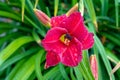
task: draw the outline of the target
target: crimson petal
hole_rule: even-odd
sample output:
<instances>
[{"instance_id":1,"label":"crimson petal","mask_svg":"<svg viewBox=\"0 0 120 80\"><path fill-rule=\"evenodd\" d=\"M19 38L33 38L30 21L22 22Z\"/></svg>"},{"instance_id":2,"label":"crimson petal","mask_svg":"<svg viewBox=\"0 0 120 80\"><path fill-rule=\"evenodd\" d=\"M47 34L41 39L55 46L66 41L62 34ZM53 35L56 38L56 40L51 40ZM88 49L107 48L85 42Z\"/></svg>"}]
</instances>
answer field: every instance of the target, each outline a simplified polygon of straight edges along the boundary
<instances>
[{"instance_id":1,"label":"crimson petal","mask_svg":"<svg viewBox=\"0 0 120 80\"><path fill-rule=\"evenodd\" d=\"M67 16L66 15L62 15L60 16L52 17L51 20L51 26L54 27L58 27L59 25L62 21L63 20L67 18Z\"/></svg>"},{"instance_id":2,"label":"crimson petal","mask_svg":"<svg viewBox=\"0 0 120 80\"><path fill-rule=\"evenodd\" d=\"M61 55L61 61L64 65L73 67L79 65L77 64L81 61L82 57L82 46L80 42L76 39L74 38L70 43L70 44L67 48Z\"/></svg>"},{"instance_id":3,"label":"crimson petal","mask_svg":"<svg viewBox=\"0 0 120 80\"><path fill-rule=\"evenodd\" d=\"M52 51L48 51L46 57L46 59L45 68L49 68L50 66L54 66L58 64L60 62L60 58L59 57L56 53Z\"/></svg>"},{"instance_id":4,"label":"crimson petal","mask_svg":"<svg viewBox=\"0 0 120 80\"><path fill-rule=\"evenodd\" d=\"M92 47L94 43L94 37L93 39L94 34L93 33L89 33L87 37L83 42L82 40L83 50L88 49Z\"/></svg>"},{"instance_id":5,"label":"crimson petal","mask_svg":"<svg viewBox=\"0 0 120 80\"><path fill-rule=\"evenodd\" d=\"M44 48L48 51L51 51L52 50L56 52L57 53L61 53L63 50L64 52L65 46L60 40L60 38L63 34L67 33L66 29L58 27L54 27L56 28L51 28L47 33L45 37L42 41L42 44Z\"/></svg>"},{"instance_id":6,"label":"crimson petal","mask_svg":"<svg viewBox=\"0 0 120 80\"><path fill-rule=\"evenodd\" d=\"M72 14L68 17L69 18L64 19L59 26L67 29L70 34L75 37L79 40L81 41L85 39L88 34L88 31L84 25L83 19L80 13L81 12L76 12Z\"/></svg>"}]
</instances>

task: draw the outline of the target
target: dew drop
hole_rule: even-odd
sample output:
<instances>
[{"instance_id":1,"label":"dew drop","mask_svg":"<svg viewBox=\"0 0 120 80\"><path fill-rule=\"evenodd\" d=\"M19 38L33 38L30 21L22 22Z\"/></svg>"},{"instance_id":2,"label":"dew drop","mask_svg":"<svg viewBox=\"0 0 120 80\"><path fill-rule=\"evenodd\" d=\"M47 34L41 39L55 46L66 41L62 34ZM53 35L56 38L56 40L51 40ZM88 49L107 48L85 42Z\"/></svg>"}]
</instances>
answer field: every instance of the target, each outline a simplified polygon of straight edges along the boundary
<instances>
[{"instance_id":1,"label":"dew drop","mask_svg":"<svg viewBox=\"0 0 120 80\"><path fill-rule=\"evenodd\" d=\"M74 56L77 56L77 53L75 53Z\"/></svg>"}]
</instances>

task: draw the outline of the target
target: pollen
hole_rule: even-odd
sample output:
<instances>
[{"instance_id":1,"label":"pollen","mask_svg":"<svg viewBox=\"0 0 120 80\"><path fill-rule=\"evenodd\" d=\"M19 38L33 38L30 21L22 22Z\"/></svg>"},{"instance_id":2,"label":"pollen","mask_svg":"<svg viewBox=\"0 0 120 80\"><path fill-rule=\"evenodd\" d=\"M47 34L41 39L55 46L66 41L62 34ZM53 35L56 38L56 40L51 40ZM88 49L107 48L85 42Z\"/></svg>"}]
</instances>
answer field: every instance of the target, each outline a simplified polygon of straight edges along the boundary
<instances>
[{"instance_id":1,"label":"pollen","mask_svg":"<svg viewBox=\"0 0 120 80\"><path fill-rule=\"evenodd\" d=\"M68 46L70 42L70 40L66 38L64 41L64 44Z\"/></svg>"},{"instance_id":2,"label":"pollen","mask_svg":"<svg viewBox=\"0 0 120 80\"><path fill-rule=\"evenodd\" d=\"M64 43L65 45L69 46L69 45L71 41L72 37L67 33L68 34L64 34L60 37L60 41Z\"/></svg>"}]
</instances>

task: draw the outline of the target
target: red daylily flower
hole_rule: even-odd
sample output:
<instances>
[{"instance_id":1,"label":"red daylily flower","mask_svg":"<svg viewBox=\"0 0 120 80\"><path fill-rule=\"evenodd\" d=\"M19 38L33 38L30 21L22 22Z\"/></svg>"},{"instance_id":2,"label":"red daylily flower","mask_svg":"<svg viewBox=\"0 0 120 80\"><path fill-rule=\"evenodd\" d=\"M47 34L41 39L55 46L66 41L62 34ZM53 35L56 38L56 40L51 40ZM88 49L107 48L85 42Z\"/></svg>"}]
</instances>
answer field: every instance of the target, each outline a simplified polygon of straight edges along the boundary
<instances>
[{"instance_id":1,"label":"red daylily flower","mask_svg":"<svg viewBox=\"0 0 120 80\"><path fill-rule=\"evenodd\" d=\"M48 31L45 37L42 41L42 44L45 49L47 52L45 68L47 68L51 66L54 66L60 62L62 62L64 65L73 67L79 65L77 64L81 61L82 57L82 50L91 48L93 45L94 41L93 37L93 33L89 33L85 26L84 27L83 19L80 13L81 12L75 12L73 13L68 17L65 15L55 17L51 18L51 24L52 28Z\"/></svg>"}]
</instances>

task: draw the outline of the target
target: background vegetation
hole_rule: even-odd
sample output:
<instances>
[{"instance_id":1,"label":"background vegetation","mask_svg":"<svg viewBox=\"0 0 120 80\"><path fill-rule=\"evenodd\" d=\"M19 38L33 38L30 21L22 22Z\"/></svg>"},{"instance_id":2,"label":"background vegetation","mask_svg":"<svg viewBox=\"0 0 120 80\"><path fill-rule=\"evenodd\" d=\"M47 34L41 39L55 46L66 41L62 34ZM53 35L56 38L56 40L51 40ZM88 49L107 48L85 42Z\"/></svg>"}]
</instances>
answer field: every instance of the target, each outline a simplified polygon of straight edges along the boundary
<instances>
[{"instance_id":1,"label":"background vegetation","mask_svg":"<svg viewBox=\"0 0 120 80\"><path fill-rule=\"evenodd\" d=\"M120 7L120 0L79 0L81 1L75 0L23 0L0 0L0 80L54 80L94 80L90 67L89 57L93 54L97 56L98 70L99 80L120 80L120 69L118 69L120 66L120 62L119 64L120 58L120 11L119 13ZM46 33L49 28L42 25L35 15L33 10L36 6L36 8L41 10L47 14L50 17L57 15L65 14L69 9L77 3L78 1L79 3L79 10L83 9L82 7L84 7L84 21L87 28L88 27L89 31L93 32L95 35L94 34L95 43L92 49L84 51L83 54L83 59L81 63L76 67L72 68L71 67L67 67L61 64L58 64L57 66L49 68L50 69L44 69L46 51L40 46L40 39L41 41L44 37Z\"/></svg>"}]
</instances>

